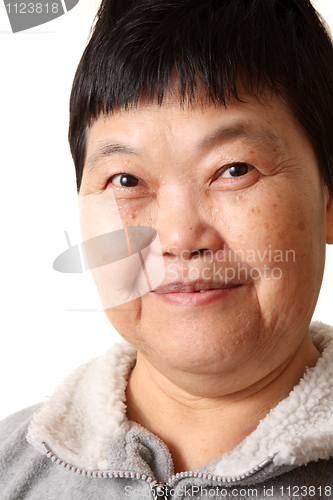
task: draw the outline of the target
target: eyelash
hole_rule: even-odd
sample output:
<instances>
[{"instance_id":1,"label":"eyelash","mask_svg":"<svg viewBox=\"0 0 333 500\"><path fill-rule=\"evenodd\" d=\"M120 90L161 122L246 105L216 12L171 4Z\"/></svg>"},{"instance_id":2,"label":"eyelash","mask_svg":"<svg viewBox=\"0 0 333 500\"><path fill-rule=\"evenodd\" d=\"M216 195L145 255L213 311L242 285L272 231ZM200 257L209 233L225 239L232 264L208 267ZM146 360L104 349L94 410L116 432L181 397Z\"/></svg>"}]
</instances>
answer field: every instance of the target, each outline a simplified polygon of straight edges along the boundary
<instances>
[{"instance_id":1,"label":"eyelash","mask_svg":"<svg viewBox=\"0 0 333 500\"><path fill-rule=\"evenodd\" d=\"M229 165L224 166L218 173L215 177L214 180L218 179L219 178L223 178L223 174L225 174L228 170L229 169L234 168L234 169L240 166L243 168L246 167L247 171L243 174L234 176L226 177L225 178L231 179L241 177L243 177L250 172L255 168L251 165L243 162L236 162L238 163L233 163ZM108 183L113 183L114 179L117 177L123 178L130 177L137 180L138 182L134 185L136 186L125 186L127 185L120 186L115 185L117 186L115 187L137 187L141 180L131 174L125 173L119 173L121 174L116 174L111 177L108 181Z\"/></svg>"}]
</instances>

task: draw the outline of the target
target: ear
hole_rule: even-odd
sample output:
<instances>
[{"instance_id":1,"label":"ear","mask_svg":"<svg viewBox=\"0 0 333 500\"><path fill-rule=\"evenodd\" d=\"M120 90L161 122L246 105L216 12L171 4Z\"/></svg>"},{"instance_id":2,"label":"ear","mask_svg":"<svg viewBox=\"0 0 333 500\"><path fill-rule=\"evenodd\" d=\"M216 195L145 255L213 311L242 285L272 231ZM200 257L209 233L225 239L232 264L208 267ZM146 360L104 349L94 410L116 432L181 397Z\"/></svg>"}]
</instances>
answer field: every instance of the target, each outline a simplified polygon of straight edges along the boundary
<instances>
[{"instance_id":1,"label":"ear","mask_svg":"<svg viewBox=\"0 0 333 500\"><path fill-rule=\"evenodd\" d=\"M333 244L333 196L331 195L328 200L327 204L326 213L326 243L329 244Z\"/></svg>"}]
</instances>

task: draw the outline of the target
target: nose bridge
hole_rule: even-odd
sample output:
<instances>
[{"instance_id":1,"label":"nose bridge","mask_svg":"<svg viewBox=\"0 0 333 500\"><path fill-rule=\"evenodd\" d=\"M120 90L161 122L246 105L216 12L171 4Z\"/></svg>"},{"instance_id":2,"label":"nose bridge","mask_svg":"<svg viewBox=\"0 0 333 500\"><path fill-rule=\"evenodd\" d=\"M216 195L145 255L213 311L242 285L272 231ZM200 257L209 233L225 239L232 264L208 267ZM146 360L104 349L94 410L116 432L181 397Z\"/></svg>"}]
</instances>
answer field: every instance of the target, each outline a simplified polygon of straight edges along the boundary
<instances>
[{"instance_id":1,"label":"nose bridge","mask_svg":"<svg viewBox=\"0 0 333 500\"><path fill-rule=\"evenodd\" d=\"M157 229L161 243L163 254L175 254L189 257L192 252L209 249L214 252L224 247L224 241L223 237L217 229L211 216L211 210L209 198L202 193L198 192L190 182L188 186L181 185L173 186L163 195L163 200L160 204L155 228Z\"/></svg>"}]
</instances>

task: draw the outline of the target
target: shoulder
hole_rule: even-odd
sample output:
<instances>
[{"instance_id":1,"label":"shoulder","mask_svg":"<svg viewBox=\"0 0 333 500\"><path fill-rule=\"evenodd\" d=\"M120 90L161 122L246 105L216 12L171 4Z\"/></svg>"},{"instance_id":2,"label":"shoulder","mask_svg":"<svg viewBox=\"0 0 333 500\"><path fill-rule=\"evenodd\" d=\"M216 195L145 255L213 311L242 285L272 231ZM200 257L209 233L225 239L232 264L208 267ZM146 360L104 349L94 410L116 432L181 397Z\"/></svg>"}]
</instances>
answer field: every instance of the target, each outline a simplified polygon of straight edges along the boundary
<instances>
[{"instance_id":1,"label":"shoulder","mask_svg":"<svg viewBox=\"0 0 333 500\"><path fill-rule=\"evenodd\" d=\"M61 466L33 446L27 441L26 436L34 415L43 405L37 405L24 409L6 418L0 422L0 500L16 500L20 499L33 500L41 499L54 500L64 499L69 500L107 500L111 498L124 498L124 481L100 476L96 482L96 476L80 474ZM133 500L137 498L150 498L150 495L138 497L134 495ZM143 485L148 487L148 482Z\"/></svg>"}]
</instances>

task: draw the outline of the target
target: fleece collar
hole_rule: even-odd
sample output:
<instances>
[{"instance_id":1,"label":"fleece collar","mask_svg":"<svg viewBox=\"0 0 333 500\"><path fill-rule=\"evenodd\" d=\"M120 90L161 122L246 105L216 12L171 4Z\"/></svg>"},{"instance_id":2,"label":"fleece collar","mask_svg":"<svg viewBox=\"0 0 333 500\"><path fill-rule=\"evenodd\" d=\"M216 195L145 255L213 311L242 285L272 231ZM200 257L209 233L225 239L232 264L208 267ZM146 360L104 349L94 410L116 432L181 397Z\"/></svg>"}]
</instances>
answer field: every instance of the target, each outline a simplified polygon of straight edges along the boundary
<instances>
[{"instance_id":1,"label":"fleece collar","mask_svg":"<svg viewBox=\"0 0 333 500\"><path fill-rule=\"evenodd\" d=\"M68 463L87 470L103 470L110 468L109 443L122 433L129 423L126 417L125 390L129 373L136 361L136 350L126 343L122 342L113 346L105 355L93 359L73 372L34 416L26 439L40 451L44 441L56 456ZM308 369L299 383L291 392L287 398L282 401L259 423L258 427L233 450L212 463L209 468L214 474L224 476L237 476L255 467L264 459L274 456L274 465L296 467L318 459L326 459L333 455L333 328L315 321L310 328L313 342L322 355L315 367Z\"/></svg>"}]
</instances>

